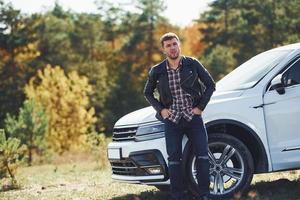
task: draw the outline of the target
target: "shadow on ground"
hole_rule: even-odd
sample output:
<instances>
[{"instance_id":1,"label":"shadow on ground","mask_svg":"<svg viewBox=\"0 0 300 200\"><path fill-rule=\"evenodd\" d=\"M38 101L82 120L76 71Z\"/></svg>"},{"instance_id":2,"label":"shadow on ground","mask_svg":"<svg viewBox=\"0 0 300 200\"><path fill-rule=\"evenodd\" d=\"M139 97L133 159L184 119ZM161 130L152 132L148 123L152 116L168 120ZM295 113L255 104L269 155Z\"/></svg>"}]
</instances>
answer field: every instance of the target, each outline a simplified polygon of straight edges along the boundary
<instances>
[{"instance_id":1,"label":"shadow on ground","mask_svg":"<svg viewBox=\"0 0 300 200\"><path fill-rule=\"evenodd\" d=\"M258 182L254 185L250 186L249 190L242 196L237 195L231 200L300 200L300 179L293 181L286 179L279 179L279 180L268 182ZM122 196L109 199L111 200L166 200L171 198L168 192L152 191L146 191L148 192L143 192L138 195L134 194L129 194ZM194 198L190 194L186 193L183 200L191 200Z\"/></svg>"},{"instance_id":2,"label":"shadow on ground","mask_svg":"<svg viewBox=\"0 0 300 200\"><path fill-rule=\"evenodd\" d=\"M170 194L168 192L152 191L148 191L146 192L142 192L142 193L138 195L134 194L130 194L118 197L112 198L109 200L166 200L170 199ZM187 194L184 195L184 200L191 200L194 198L191 195Z\"/></svg>"},{"instance_id":3,"label":"shadow on ground","mask_svg":"<svg viewBox=\"0 0 300 200\"><path fill-rule=\"evenodd\" d=\"M268 182L259 182L254 185L251 186L248 193L247 194L248 199L275 200L300 200L300 179L292 181L291 181L287 179L279 179L279 180Z\"/></svg>"}]
</instances>

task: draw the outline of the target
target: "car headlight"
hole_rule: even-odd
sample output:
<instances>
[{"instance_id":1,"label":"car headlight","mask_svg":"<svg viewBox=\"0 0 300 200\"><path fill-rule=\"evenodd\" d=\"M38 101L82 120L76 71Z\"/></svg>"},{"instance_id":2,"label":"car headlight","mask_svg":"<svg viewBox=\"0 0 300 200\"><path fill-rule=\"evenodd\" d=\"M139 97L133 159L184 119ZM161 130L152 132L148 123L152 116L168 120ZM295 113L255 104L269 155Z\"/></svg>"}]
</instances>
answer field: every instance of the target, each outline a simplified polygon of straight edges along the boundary
<instances>
[{"instance_id":1,"label":"car headlight","mask_svg":"<svg viewBox=\"0 0 300 200\"><path fill-rule=\"evenodd\" d=\"M147 125L143 125L139 127L138 127L136 135L136 140L138 141L154 139L160 138L165 136L164 133L164 124L162 123L159 123L155 124Z\"/></svg>"}]
</instances>

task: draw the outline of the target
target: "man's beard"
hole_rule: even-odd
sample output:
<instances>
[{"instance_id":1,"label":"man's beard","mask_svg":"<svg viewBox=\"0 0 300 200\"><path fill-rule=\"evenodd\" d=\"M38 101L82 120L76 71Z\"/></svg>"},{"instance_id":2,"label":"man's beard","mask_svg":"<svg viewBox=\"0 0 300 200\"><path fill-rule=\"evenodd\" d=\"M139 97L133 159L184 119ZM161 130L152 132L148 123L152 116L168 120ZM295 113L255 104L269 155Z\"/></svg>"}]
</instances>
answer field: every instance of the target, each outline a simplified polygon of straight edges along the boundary
<instances>
[{"instance_id":1,"label":"man's beard","mask_svg":"<svg viewBox=\"0 0 300 200\"><path fill-rule=\"evenodd\" d=\"M179 52L178 52L174 55L176 56L172 56L172 55L171 53L168 57L172 60L176 60L179 56Z\"/></svg>"}]
</instances>

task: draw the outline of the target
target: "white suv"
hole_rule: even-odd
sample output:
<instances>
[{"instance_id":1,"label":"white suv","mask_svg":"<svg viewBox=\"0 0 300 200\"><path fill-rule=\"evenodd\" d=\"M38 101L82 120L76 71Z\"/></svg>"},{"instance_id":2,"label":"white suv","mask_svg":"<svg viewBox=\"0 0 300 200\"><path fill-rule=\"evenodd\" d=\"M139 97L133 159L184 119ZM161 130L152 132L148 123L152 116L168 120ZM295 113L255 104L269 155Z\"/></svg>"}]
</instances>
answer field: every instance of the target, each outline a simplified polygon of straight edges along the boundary
<instances>
[{"instance_id":1,"label":"white suv","mask_svg":"<svg viewBox=\"0 0 300 200\"><path fill-rule=\"evenodd\" d=\"M234 70L218 82L214 93L203 114L203 118L207 128L209 140L210 174L210 191L213 198L231 197L235 193L248 187L254 174L300 168L300 43L280 47L264 52L252 58ZM161 189L166 188L169 184L166 147L165 149L164 124L155 118L155 110L151 107L147 107L128 114L118 120L114 127L113 140L108 146L108 158L112 167L112 178L116 180L141 184L154 185ZM195 176L195 159L191 149L191 145L186 136L183 140L183 166L187 188L194 193L197 182Z\"/></svg>"}]
</instances>

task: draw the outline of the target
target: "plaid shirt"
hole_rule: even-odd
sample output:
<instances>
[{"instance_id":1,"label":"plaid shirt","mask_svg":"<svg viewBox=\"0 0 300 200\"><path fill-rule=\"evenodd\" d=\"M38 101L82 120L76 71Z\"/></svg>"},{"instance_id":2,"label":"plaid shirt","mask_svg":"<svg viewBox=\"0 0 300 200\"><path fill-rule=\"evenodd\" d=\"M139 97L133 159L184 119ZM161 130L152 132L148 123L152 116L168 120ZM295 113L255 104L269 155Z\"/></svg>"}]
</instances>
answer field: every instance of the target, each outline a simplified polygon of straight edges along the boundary
<instances>
[{"instance_id":1,"label":"plaid shirt","mask_svg":"<svg viewBox=\"0 0 300 200\"><path fill-rule=\"evenodd\" d=\"M169 80L169 86L171 91L173 102L170 108L172 114L167 118L174 123L178 123L182 116L183 117L188 121L191 121L194 114L192 112L192 108L193 100L191 96L181 88L180 81L180 68L184 66L182 66L182 62L181 59L178 68L175 70L169 67L168 62L165 63L167 63L166 67L167 67L168 76Z\"/></svg>"}]
</instances>

